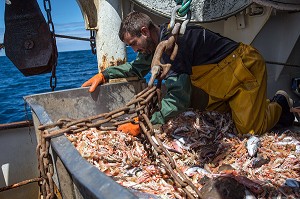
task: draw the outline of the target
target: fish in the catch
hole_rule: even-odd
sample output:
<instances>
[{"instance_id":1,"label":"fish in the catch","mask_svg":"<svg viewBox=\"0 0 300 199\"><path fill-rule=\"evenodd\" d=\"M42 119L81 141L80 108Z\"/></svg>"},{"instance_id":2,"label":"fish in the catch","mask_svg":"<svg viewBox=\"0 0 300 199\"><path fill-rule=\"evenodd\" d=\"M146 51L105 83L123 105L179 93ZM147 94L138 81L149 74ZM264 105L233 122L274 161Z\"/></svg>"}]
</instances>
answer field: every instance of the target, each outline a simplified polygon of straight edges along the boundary
<instances>
[{"instance_id":1,"label":"fish in the catch","mask_svg":"<svg viewBox=\"0 0 300 199\"><path fill-rule=\"evenodd\" d=\"M257 153L258 149L260 146L260 140L259 138L255 136L251 136L248 140L247 142L247 146L248 154L251 156L249 157L254 157Z\"/></svg>"}]
</instances>

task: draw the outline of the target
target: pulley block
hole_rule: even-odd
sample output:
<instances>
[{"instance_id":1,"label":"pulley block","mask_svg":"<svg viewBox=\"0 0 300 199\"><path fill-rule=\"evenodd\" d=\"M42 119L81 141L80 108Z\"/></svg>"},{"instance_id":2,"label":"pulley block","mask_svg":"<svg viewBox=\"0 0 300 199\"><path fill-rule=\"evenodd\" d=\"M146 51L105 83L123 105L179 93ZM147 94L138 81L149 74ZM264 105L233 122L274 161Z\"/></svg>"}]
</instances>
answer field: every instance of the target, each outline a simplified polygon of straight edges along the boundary
<instances>
[{"instance_id":1,"label":"pulley block","mask_svg":"<svg viewBox=\"0 0 300 199\"><path fill-rule=\"evenodd\" d=\"M5 32L4 37L5 51L6 55L21 72L26 76L35 75L50 72L54 63L56 58L53 51L54 47L52 36L48 25L44 18L42 13L36 0L12 0L5 4Z\"/></svg>"}]
</instances>

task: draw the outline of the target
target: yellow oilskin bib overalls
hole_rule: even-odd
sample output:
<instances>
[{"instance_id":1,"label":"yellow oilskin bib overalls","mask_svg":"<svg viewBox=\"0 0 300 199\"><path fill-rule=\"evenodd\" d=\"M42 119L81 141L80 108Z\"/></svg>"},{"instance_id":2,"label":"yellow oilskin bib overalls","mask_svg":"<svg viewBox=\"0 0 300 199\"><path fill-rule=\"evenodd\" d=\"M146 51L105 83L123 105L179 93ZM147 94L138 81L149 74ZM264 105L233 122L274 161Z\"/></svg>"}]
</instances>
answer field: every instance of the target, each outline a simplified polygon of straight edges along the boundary
<instances>
[{"instance_id":1,"label":"yellow oilskin bib overalls","mask_svg":"<svg viewBox=\"0 0 300 199\"><path fill-rule=\"evenodd\" d=\"M243 134L248 133L253 130L255 134L261 134L266 132L272 128L279 120L281 113L281 106L276 103L271 103L267 98L267 77L266 68L264 60L257 50L248 45L243 44L239 44L239 47L224 59L217 64L213 64L194 66L192 68L191 80L193 85L200 88L210 96L206 110L224 112L231 111L233 120L238 132Z\"/></svg>"}]
</instances>

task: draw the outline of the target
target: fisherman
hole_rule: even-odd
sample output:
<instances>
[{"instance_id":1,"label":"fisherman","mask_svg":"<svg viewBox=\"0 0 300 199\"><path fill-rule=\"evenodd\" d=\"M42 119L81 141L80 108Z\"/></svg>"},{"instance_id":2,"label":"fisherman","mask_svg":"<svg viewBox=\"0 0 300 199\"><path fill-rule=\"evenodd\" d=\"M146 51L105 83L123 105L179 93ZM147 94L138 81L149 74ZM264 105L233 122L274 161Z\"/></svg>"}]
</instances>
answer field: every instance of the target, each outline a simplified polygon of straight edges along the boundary
<instances>
[{"instance_id":1,"label":"fisherman","mask_svg":"<svg viewBox=\"0 0 300 199\"><path fill-rule=\"evenodd\" d=\"M258 51L249 45L236 42L220 35L200 26L192 25L188 25L183 36L177 38L178 52L175 60L171 61L167 54L163 55L162 60L166 63L171 63L172 66L165 77L159 77L165 79L165 85L167 89L167 94L162 100L162 105L161 109L153 114L151 120L152 124L163 124L173 117L190 107L191 83L208 94L209 98L206 109L210 111L228 112L230 111L238 133L245 134L251 132L258 134L262 134L273 128L277 124L285 127L293 124L294 118L294 114L289 111L294 102L285 91L278 91L270 102L267 98L267 78L265 61ZM151 69L151 62L157 46L162 41L168 39L168 24L157 26L148 15L135 11L130 13L122 20L119 32L119 38L128 45L132 47L134 51L138 53L136 60L130 63L126 63L122 65L109 67L85 82L82 86L91 86L89 90L92 93L98 85L106 82L110 79L137 76L142 79ZM139 126L129 123L121 126L117 129L133 134L138 134L139 130Z\"/></svg>"}]
</instances>

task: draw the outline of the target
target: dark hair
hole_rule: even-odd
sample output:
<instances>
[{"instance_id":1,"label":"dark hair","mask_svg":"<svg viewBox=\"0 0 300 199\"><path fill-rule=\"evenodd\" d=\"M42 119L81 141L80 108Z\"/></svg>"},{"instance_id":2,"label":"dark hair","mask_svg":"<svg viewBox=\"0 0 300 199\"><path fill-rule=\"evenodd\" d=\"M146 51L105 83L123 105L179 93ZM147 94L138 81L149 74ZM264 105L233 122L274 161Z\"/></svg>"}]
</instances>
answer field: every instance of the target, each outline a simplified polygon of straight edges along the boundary
<instances>
[{"instance_id":1,"label":"dark hair","mask_svg":"<svg viewBox=\"0 0 300 199\"><path fill-rule=\"evenodd\" d=\"M143 26L149 28L147 29L152 29L150 28L154 27L154 24L149 16L143 13L142 13L134 11L130 13L122 20L119 31L119 37L123 42L124 40L124 35L125 33L129 33L131 36L135 36L140 37L141 35L141 29Z\"/></svg>"}]
</instances>

